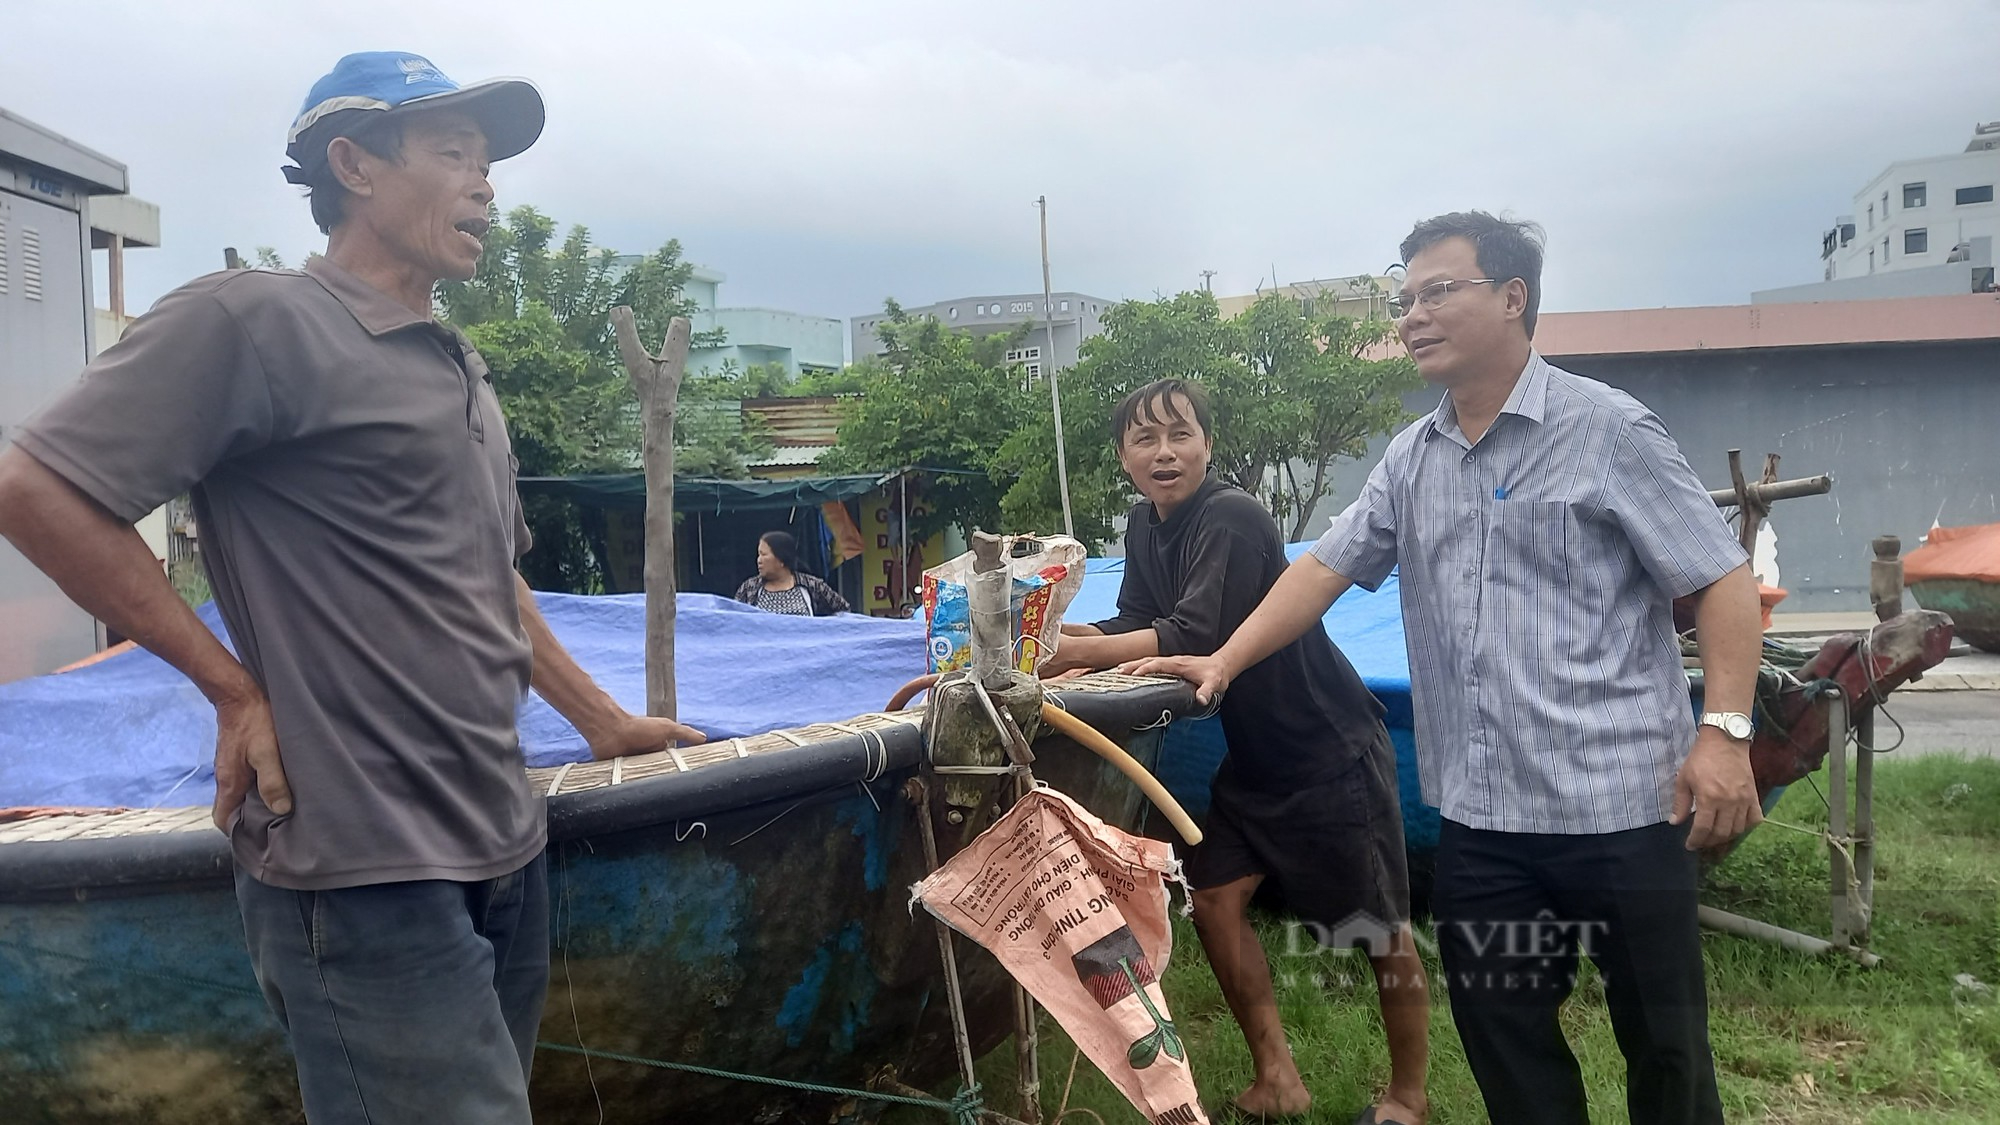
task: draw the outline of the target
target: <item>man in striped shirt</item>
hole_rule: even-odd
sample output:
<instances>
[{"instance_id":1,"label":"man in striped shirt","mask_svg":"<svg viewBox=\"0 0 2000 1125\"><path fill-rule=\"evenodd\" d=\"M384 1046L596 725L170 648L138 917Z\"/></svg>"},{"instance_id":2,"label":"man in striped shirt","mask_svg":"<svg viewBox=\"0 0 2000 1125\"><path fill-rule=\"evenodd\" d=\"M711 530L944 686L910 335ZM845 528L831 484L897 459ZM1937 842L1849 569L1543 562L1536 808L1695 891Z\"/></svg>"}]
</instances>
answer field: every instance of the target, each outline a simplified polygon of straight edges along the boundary
<instances>
[{"instance_id":1,"label":"man in striped shirt","mask_svg":"<svg viewBox=\"0 0 2000 1125\"><path fill-rule=\"evenodd\" d=\"M1757 592L1742 549L1658 419L1623 392L1550 366L1532 348L1543 258L1539 228L1469 211L1421 222L1401 246L1408 276L1391 303L1399 334L1425 380L1446 390L1437 409L1396 436L1355 501L1214 657L1149 660L1135 670L1172 672L1194 681L1203 699L1313 625L1350 583L1372 589L1399 566L1423 792L1443 813L1434 908L1454 1018L1493 1122L1586 1123L1586 1090L1557 1020L1581 952L1597 963L1628 1072L1628 1109L1635 1124L1719 1122L1696 911L1697 850L1733 838L1761 819L1746 748L1760 637ZM1669 603L1694 598L1710 711L1695 723Z\"/></svg>"}]
</instances>

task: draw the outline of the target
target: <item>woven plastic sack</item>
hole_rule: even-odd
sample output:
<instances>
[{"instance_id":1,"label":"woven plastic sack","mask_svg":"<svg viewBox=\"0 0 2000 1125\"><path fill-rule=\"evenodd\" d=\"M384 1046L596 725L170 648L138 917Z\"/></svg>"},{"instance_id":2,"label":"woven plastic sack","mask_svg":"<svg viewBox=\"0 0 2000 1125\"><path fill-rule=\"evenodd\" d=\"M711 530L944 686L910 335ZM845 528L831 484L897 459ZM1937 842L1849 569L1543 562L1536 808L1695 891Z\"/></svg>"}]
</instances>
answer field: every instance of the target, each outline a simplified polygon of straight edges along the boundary
<instances>
[{"instance_id":1,"label":"woven plastic sack","mask_svg":"<svg viewBox=\"0 0 2000 1125\"><path fill-rule=\"evenodd\" d=\"M1132 835L1102 821L1067 796L1045 787L1030 792L979 837L913 888L913 898L945 923L992 952L1009 973L1058 1021L1067 1034L1153 1125L1205 1125L1183 1035L1174 1022L1160 984L1173 946L1166 881L1179 879L1179 865L1168 842Z\"/></svg>"},{"instance_id":2,"label":"woven plastic sack","mask_svg":"<svg viewBox=\"0 0 2000 1125\"><path fill-rule=\"evenodd\" d=\"M1083 583L1087 550L1076 540L1069 537L1008 536L1002 541L1011 583L1010 602L1015 668L1031 675L1055 652L1063 614ZM928 670L939 673L961 670L971 664L971 623L969 593L974 556L969 552L923 572L922 593L926 627Z\"/></svg>"}]
</instances>

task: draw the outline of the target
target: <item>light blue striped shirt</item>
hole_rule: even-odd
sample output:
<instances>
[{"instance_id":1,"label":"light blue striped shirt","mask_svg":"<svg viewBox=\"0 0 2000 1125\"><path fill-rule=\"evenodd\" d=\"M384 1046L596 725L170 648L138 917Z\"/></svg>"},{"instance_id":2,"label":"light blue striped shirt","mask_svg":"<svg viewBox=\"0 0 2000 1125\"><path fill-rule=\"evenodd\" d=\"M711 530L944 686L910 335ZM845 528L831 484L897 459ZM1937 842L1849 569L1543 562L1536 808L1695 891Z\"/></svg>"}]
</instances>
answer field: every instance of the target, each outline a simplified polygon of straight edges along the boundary
<instances>
[{"instance_id":1,"label":"light blue striped shirt","mask_svg":"<svg viewBox=\"0 0 2000 1125\"><path fill-rule=\"evenodd\" d=\"M1319 561L1371 591L1398 565L1415 709L1416 743L1423 793L1449 819L1477 829L1560 834L1607 833L1658 823L1670 815L1673 779L1696 733L1669 601L1708 586L1747 560L1734 534L1658 418L1622 391L1556 368L1533 353L1500 415L1476 445L1462 433L1450 398L1394 438L1357 498L1312 549Z\"/></svg>"}]
</instances>

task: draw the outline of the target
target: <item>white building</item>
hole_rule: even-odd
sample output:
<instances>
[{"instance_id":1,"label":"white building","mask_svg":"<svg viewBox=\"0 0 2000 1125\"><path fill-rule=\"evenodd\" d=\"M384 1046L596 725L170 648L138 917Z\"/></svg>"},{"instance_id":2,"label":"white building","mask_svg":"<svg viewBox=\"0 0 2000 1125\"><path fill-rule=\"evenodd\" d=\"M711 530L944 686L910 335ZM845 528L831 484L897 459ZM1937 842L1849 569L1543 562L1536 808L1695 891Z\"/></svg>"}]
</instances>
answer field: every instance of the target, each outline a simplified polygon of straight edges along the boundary
<instances>
[{"instance_id":1,"label":"white building","mask_svg":"<svg viewBox=\"0 0 2000 1125\"><path fill-rule=\"evenodd\" d=\"M691 348L687 363L688 375L718 374L727 362L739 369L774 363L781 365L789 376L799 376L802 372L837 370L845 364L845 325L838 319L758 307L718 307L719 287L728 279L724 272L693 264L682 295L696 306L690 319L692 331L698 335L720 329L725 336L722 346ZM614 259L614 268L627 271L645 260L642 255L621 255Z\"/></svg>"},{"instance_id":2,"label":"white building","mask_svg":"<svg viewBox=\"0 0 2000 1125\"><path fill-rule=\"evenodd\" d=\"M1975 242L1983 239L1990 255L1991 240L2000 233L2000 203L1996 203L1996 185L2000 185L2000 121L1979 125L1962 153L1894 162L1855 195L1852 214L1841 216L1823 237L1824 280L1833 281L1947 264L1956 253L1961 261L1971 257Z\"/></svg>"},{"instance_id":3,"label":"white building","mask_svg":"<svg viewBox=\"0 0 2000 1125\"><path fill-rule=\"evenodd\" d=\"M1102 315L1116 302L1077 292L1056 292L1049 297L1046 309L1041 293L974 296L904 309L911 319L929 317L978 337L1026 330L1020 343L1006 353L1006 362L1020 365L1029 377L1038 377L1046 371L1061 371L1077 363L1082 341L1103 332ZM879 327L887 315L879 313L850 319L852 350L856 361L886 353L879 336Z\"/></svg>"},{"instance_id":4,"label":"white building","mask_svg":"<svg viewBox=\"0 0 2000 1125\"><path fill-rule=\"evenodd\" d=\"M691 321L695 334L721 329L725 340L720 347L691 349L687 366L689 374L718 373L728 361L740 369L763 364L779 363L790 376L804 372L838 370L845 362L845 325L838 319L759 307L718 307L718 290L727 275L696 265L684 293L699 306Z\"/></svg>"}]
</instances>

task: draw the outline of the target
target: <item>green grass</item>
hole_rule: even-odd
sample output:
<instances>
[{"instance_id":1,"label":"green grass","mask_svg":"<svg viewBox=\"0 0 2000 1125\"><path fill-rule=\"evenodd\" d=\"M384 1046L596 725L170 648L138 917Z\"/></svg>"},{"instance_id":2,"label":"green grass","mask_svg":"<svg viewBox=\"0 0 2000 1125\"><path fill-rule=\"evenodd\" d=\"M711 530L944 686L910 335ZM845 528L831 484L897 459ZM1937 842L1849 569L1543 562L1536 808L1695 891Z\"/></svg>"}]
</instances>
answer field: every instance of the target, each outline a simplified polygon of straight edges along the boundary
<instances>
[{"instance_id":1,"label":"green grass","mask_svg":"<svg viewBox=\"0 0 2000 1125\"><path fill-rule=\"evenodd\" d=\"M1740 937L1705 933L1713 1040L1721 1089L1729 1121L1815 1125L1858 1122L2000 1123L2000 1002L1966 998L1952 979L1963 972L2000 988L2000 762L1942 756L1887 761L1877 770L1876 805L1879 837L1873 947L1885 959L1868 970L1845 959L1817 959ZM1317 1099L1309 1121L1345 1125L1387 1079L1388 1065L1367 964L1356 954L1273 955L1281 1012L1302 1072ZM1815 838L1767 827L1757 831L1710 877L1703 899L1711 905L1823 937L1828 932L1828 873L1822 845ZM1175 954L1164 984L1206 1104L1231 1097L1251 1079L1249 1057L1190 926L1177 920ZM1626 1122L1622 1057L1615 1045L1598 981L1587 965L1572 1002L1564 1009L1565 1030L1578 1054L1596 1123ZM1439 984L1432 1018L1431 1119L1437 1125L1485 1120ZM1143 1119L1085 1059L1078 1067L1067 1106L1095 1113L1107 1125L1138 1123ZM1051 1020L1042 1033L1043 1105L1050 1122L1060 1105L1074 1049ZM1827 823L1820 793L1804 782L1789 789L1773 816L1794 824L1818 828ZM989 1105L1005 1113L1013 1109L1011 1043L981 1062ZM1282 921L1259 922L1268 950L1286 948ZM922 1115L888 1114L898 1125L926 1120ZM1070 1113L1068 1125L1093 1120L1088 1113Z\"/></svg>"}]
</instances>

